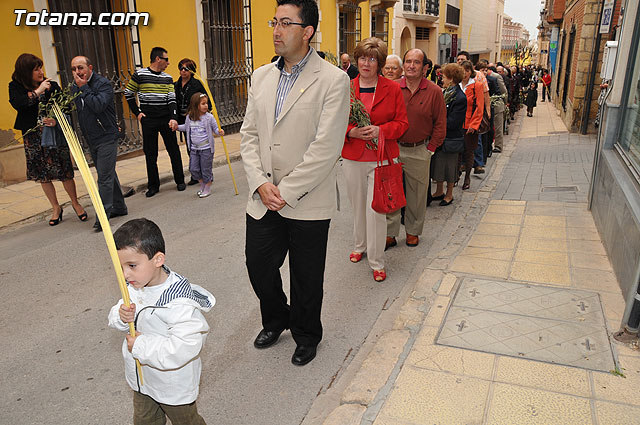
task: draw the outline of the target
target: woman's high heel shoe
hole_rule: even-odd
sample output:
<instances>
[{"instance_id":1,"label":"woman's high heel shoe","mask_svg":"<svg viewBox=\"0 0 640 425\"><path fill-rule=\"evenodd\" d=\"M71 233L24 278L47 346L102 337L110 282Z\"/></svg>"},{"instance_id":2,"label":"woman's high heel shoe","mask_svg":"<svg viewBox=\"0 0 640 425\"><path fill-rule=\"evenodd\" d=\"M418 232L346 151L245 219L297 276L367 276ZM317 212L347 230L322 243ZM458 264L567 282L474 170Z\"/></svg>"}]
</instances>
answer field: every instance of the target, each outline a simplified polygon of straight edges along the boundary
<instances>
[{"instance_id":1,"label":"woman's high heel shoe","mask_svg":"<svg viewBox=\"0 0 640 425\"><path fill-rule=\"evenodd\" d=\"M61 210L59 216L55 219L50 219L48 223L51 226L55 226L59 224L62 220L63 210L61 206Z\"/></svg>"},{"instance_id":2,"label":"woman's high heel shoe","mask_svg":"<svg viewBox=\"0 0 640 425\"><path fill-rule=\"evenodd\" d=\"M85 210L82 214L78 214L76 213L79 220L83 222L86 222L88 219L88 215L86 211Z\"/></svg>"}]
</instances>

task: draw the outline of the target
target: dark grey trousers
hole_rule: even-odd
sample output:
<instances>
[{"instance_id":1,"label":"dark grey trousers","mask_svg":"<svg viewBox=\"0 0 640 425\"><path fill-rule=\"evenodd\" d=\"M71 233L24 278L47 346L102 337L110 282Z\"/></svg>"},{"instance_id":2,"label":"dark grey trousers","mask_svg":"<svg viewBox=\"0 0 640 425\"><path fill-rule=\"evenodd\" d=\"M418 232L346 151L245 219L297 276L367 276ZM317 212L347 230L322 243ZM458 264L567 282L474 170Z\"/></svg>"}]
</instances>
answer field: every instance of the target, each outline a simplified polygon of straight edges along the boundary
<instances>
[{"instance_id":1,"label":"dark grey trousers","mask_svg":"<svg viewBox=\"0 0 640 425\"><path fill-rule=\"evenodd\" d=\"M116 172L117 141L115 139L113 142L105 143L95 146L89 146L90 153L95 165L98 176L98 190L108 218L113 213L118 213L123 214L127 213L127 209ZM96 222L98 221L96 215Z\"/></svg>"}]
</instances>

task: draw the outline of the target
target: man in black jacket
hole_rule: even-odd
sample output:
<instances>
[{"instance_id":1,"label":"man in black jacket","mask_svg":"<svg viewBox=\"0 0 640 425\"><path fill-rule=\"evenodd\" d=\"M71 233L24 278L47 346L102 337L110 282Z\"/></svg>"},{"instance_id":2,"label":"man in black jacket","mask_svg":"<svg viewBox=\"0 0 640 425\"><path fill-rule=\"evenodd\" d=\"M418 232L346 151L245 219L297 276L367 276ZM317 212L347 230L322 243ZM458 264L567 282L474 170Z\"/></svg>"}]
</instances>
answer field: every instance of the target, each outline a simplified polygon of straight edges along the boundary
<instances>
[{"instance_id":1,"label":"man in black jacket","mask_svg":"<svg viewBox=\"0 0 640 425\"><path fill-rule=\"evenodd\" d=\"M98 190L108 218L127 215L127 209L115 169L117 152L118 136L119 132L115 113L113 88L108 79L94 72L90 60L83 55L72 58L71 65L74 81L72 92L80 94L75 100L80 126L87 143L98 174ZM97 231L102 231L97 215L94 227Z\"/></svg>"},{"instance_id":2,"label":"man in black jacket","mask_svg":"<svg viewBox=\"0 0 640 425\"><path fill-rule=\"evenodd\" d=\"M352 64L351 65L351 60L349 54L345 53L343 53L340 58L341 64L341 69L346 72L351 80L355 79L359 74L359 72L357 68Z\"/></svg>"}]
</instances>

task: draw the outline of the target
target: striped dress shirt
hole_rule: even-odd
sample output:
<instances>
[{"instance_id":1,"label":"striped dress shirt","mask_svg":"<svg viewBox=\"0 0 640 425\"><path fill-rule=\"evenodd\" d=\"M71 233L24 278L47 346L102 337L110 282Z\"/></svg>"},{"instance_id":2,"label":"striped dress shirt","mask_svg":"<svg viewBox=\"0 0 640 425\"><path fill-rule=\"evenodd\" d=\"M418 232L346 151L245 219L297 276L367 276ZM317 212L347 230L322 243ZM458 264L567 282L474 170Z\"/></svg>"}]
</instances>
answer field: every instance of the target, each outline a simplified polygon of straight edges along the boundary
<instances>
[{"instance_id":1,"label":"striped dress shirt","mask_svg":"<svg viewBox=\"0 0 640 425\"><path fill-rule=\"evenodd\" d=\"M291 73L287 72L284 67L284 58L280 57L277 62L277 66L281 73L276 94L276 102L274 122L276 121L281 111L285 101L288 95L303 69L307 63L311 54L316 52L311 46L306 56L297 64L292 67Z\"/></svg>"}]
</instances>

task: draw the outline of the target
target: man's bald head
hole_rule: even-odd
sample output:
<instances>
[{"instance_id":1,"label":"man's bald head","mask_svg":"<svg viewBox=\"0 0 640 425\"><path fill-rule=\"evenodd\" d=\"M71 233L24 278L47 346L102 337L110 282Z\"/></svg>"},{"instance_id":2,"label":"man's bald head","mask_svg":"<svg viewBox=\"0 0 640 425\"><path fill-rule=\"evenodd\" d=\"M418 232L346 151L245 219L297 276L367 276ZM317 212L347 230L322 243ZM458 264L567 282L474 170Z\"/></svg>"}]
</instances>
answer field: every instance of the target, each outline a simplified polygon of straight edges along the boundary
<instances>
[{"instance_id":1,"label":"man's bald head","mask_svg":"<svg viewBox=\"0 0 640 425\"><path fill-rule=\"evenodd\" d=\"M87 81L92 75L93 69L91 62L89 58L85 56L75 56L71 61L71 70L74 76L74 81L76 78L76 76L83 80Z\"/></svg>"},{"instance_id":2,"label":"man's bald head","mask_svg":"<svg viewBox=\"0 0 640 425\"><path fill-rule=\"evenodd\" d=\"M347 69L350 65L351 63L349 54L345 53L343 53L340 58L342 68L345 69Z\"/></svg>"},{"instance_id":3,"label":"man's bald head","mask_svg":"<svg viewBox=\"0 0 640 425\"><path fill-rule=\"evenodd\" d=\"M92 64L90 60L87 56L83 56L81 55L73 58L71 62L72 64L75 62L77 63L84 62L84 63L87 67L92 66Z\"/></svg>"}]
</instances>

